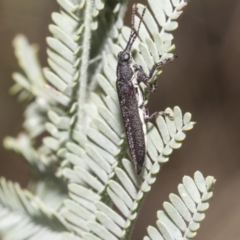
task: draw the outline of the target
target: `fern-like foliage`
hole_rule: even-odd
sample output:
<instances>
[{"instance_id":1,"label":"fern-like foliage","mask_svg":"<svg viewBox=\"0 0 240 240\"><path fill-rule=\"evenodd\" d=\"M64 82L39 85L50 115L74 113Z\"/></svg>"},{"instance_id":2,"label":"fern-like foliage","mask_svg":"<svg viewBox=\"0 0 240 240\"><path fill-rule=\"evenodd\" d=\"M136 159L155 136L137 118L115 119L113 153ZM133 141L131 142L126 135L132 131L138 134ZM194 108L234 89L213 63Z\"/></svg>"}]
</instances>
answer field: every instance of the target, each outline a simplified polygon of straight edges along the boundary
<instances>
[{"instance_id":1,"label":"fern-like foliage","mask_svg":"<svg viewBox=\"0 0 240 240\"><path fill-rule=\"evenodd\" d=\"M54 237L54 239L60 239L60 234L58 233L67 230L67 225L63 218L59 214L59 213L51 208L46 206L37 196L33 196L30 192L21 189L19 185L7 181L1 177L0 182L0 232L4 239L31 239L33 235L35 237L32 239L43 239L45 235L50 237ZM52 201L59 206L58 201L59 196L56 193L53 199L53 196L51 200Z\"/></svg>"},{"instance_id":2,"label":"fern-like foliage","mask_svg":"<svg viewBox=\"0 0 240 240\"><path fill-rule=\"evenodd\" d=\"M168 161L173 150L180 148L188 130L194 127L190 113L183 114L179 107L167 108L173 119L158 116L154 123L147 123L148 134L147 154L144 168L140 176L136 175L128 154L116 89L116 76L117 54L126 46L130 33L130 28L123 26L123 19L127 4L126 0L57 0L60 6L60 12L51 14L54 24L49 25L49 29L53 36L47 38L48 49L47 50L49 67L43 69L39 66L36 54L37 46L30 46L25 37L18 35L14 41L15 52L24 74L16 73L12 76L16 82L12 89L12 93L18 93L20 99L29 102L25 112L24 132L16 138L9 137L5 139L5 146L21 154L29 163L34 173L27 190L23 190L16 184L0 179L0 232L4 239L65 239L106 240L129 239L142 202L156 180L157 175L164 163ZM178 27L176 20L181 14L186 2L182 0L148 0L149 8L145 14L138 38L134 44L132 53L134 62L141 65L147 74L153 64L171 56L174 49L172 31ZM164 204L166 214L159 211L160 232L151 226L149 232L150 239L185 239L191 235L190 231L196 230L200 214L207 198L199 195L212 191L198 171L193 181L186 177L179 195L188 194L182 201L174 195L172 204ZM184 228L179 222L180 215L190 224ZM142 13L144 6L137 3L138 15ZM159 68L152 81L162 72ZM148 91L141 85L148 100ZM140 18L136 16L135 25L139 24ZM182 238L177 232L184 232ZM39 137L42 141L38 145Z\"/></svg>"},{"instance_id":3,"label":"fern-like foliage","mask_svg":"<svg viewBox=\"0 0 240 240\"><path fill-rule=\"evenodd\" d=\"M165 211L158 211L157 214L158 219L156 223L158 228L158 229L151 226L147 228L149 236L144 237L144 240L156 240L175 239L179 239L183 240L192 239L197 235L196 231L200 228L200 223L205 217L205 212L209 207L209 200L213 194L212 190L214 185L216 181L213 177L209 176L205 179L203 176L198 170L194 175L193 179L187 175L183 179L183 183L178 185L179 196L172 194L169 195L170 202L164 202L163 206Z\"/></svg>"},{"instance_id":4,"label":"fern-like foliage","mask_svg":"<svg viewBox=\"0 0 240 240\"><path fill-rule=\"evenodd\" d=\"M175 119L174 124L170 121L166 121L161 117L156 118L157 128L150 124L149 125L149 131L148 156L146 162L145 169L140 177L136 175L133 166L128 159L122 158L119 160L121 164L122 168L118 167L114 167L110 177L101 189L95 189L99 194L94 196L96 198L90 197L94 211L98 213L97 218L99 222L91 221L88 224L89 229L96 235L102 239L114 239L113 234L120 238L125 237L127 238L130 233L133 223L137 216L138 210L146 193L150 191L152 185L156 179L156 175L159 171L163 163L166 162L173 149L181 146L181 142L185 137L184 131L191 129L193 124L190 120L190 114L184 114L185 122L183 123L182 115L180 109L176 107L173 114ZM75 195L81 198L85 198L83 192L87 189L78 186L81 184L70 184L70 197L76 201ZM116 211L113 216L109 212L110 210L108 206L102 202L104 198L109 198L119 210L121 214L117 214ZM79 176L84 176L80 167L74 169ZM95 135L93 139L99 138L99 142L95 142L94 144L99 144L103 141L96 135ZM88 178L82 179L87 183L91 183L90 175ZM116 223L118 226L118 231L112 228ZM162 133L162 140L160 137L158 132ZM94 188L95 184L90 187ZM87 233L88 236L93 234ZM168 112L172 112L169 108ZM177 130L177 123L179 127ZM96 130L96 134L99 134Z\"/></svg>"}]
</instances>

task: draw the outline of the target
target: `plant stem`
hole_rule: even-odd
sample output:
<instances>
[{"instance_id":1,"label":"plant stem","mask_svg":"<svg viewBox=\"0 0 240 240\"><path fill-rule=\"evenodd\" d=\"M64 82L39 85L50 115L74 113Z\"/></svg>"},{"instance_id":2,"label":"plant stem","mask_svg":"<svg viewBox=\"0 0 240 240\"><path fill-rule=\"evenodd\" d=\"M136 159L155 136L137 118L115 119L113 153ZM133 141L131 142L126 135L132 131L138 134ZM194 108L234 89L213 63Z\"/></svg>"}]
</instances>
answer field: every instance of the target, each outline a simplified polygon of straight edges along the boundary
<instances>
[{"instance_id":1,"label":"plant stem","mask_svg":"<svg viewBox=\"0 0 240 240\"><path fill-rule=\"evenodd\" d=\"M79 95L80 93L79 102L79 117L80 123L83 123L83 107L86 101L87 93L88 71L89 61L91 38L91 29L92 15L92 11L93 1L91 0L87 0L86 2L86 6L84 18L84 30L82 46L82 58L80 70L80 76Z\"/></svg>"}]
</instances>

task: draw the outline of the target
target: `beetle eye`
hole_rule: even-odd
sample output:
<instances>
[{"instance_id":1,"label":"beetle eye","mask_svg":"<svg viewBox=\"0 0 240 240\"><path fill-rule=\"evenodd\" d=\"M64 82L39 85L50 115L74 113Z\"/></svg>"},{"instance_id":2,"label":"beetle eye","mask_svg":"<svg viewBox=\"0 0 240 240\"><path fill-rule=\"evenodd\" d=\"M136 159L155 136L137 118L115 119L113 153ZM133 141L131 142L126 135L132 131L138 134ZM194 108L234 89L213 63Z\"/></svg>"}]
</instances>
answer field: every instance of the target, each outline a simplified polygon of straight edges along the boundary
<instances>
[{"instance_id":1,"label":"beetle eye","mask_svg":"<svg viewBox=\"0 0 240 240\"><path fill-rule=\"evenodd\" d=\"M124 62L125 61L129 61L130 58L130 54L129 53L125 53L123 57Z\"/></svg>"}]
</instances>

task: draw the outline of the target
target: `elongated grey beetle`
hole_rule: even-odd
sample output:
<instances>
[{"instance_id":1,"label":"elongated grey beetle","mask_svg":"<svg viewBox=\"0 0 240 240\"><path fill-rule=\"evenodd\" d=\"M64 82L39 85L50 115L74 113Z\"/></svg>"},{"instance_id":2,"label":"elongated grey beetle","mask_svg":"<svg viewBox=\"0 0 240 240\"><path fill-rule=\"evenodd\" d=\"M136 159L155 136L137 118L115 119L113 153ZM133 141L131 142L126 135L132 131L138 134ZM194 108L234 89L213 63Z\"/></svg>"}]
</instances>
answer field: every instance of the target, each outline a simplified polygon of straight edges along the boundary
<instances>
[{"instance_id":1,"label":"elongated grey beetle","mask_svg":"<svg viewBox=\"0 0 240 240\"><path fill-rule=\"evenodd\" d=\"M166 63L171 61L176 57L169 58L154 64L151 69L149 75L146 74L143 69L142 66L132 63L131 48L139 33L140 28L146 9L143 10L138 28L139 29L135 30L134 24L136 12L136 6L134 3L132 11L132 27L130 36L125 49L118 54L117 75L117 80L116 84L122 116L125 130L129 147L131 157L137 174L141 173L145 158L146 154L146 121L153 119L157 115L169 116L169 114L164 112L156 112L149 116L149 112L147 108L144 103L143 93L140 86L139 87L140 82L143 82L151 92L155 91L157 86L156 83L152 84L148 81L152 78L157 67L162 66Z\"/></svg>"}]
</instances>

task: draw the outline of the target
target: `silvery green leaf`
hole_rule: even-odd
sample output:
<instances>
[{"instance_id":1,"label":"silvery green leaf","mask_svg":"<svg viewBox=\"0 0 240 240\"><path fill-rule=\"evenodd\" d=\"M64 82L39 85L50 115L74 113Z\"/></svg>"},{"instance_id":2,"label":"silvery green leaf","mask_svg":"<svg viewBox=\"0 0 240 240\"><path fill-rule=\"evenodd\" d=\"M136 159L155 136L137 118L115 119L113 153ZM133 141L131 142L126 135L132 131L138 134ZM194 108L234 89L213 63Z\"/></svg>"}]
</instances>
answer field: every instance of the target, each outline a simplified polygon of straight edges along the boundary
<instances>
[{"instance_id":1,"label":"silvery green leaf","mask_svg":"<svg viewBox=\"0 0 240 240\"><path fill-rule=\"evenodd\" d=\"M170 21L163 26L166 31L171 31L175 30L178 26L178 23L174 21L170 22L172 21Z\"/></svg>"},{"instance_id":2,"label":"silvery green leaf","mask_svg":"<svg viewBox=\"0 0 240 240\"><path fill-rule=\"evenodd\" d=\"M114 70L108 65L106 64L103 69L104 74L106 75L107 79L109 79L111 84L114 90L115 88L116 90L116 74ZM99 77L99 80L98 81L101 86L100 80L101 81L104 79ZM106 88L106 89L111 88L109 85ZM117 65L115 65L114 67L115 69Z\"/></svg>"},{"instance_id":3,"label":"silvery green leaf","mask_svg":"<svg viewBox=\"0 0 240 240\"><path fill-rule=\"evenodd\" d=\"M59 40L63 43L70 49L73 51L75 51L76 50L78 46L77 43L75 43L73 39L60 28L55 25L51 25L53 24L49 25L49 29L51 33L52 33L55 38Z\"/></svg>"},{"instance_id":4,"label":"silvery green leaf","mask_svg":"<svg viewBox=\"0 0 240 240\"><path fill-rule=\"evenodd\" d=\"M156 46L152 40L151 38L146 38L146 43L148 47L149 52L150 52L154 62L156 63L159 62L159 57L158 52Z\"/></svg>"},{"instance_id":5,"label":"silvery green leaf","mask_svg":"<svg viewBox=\"0 0 240 240\"><path fill-rule=\"evenodd\" d=\"M77 185L79 184L72 183L68 185L69 191L74 194L83 198L87 200L94 201L99 200L99 195L91 190L88 189L84 187Z\"/></svg>"},{"instance_id":6,"label":"silvery green leaf","mask_svg":"<svg viewBox=\"0 0 240 240\"><path fill-rule=\"evenodd\" d=\"M121 227L123 228L124 226L125 221L124 220L121 216L108 206L101 202L97 202L95 203L97 208L97 209L104 213L105 214L117 224Z\"/></svg>"},{"instance_id":7,"label":"silvery green leaf","mask_svg":"<svg viewBox=\"0 0 240 240\"><path fill-rule=\"evenodd\" d=\"M99 164L100 163L97 163L90 158L86 153L84 156L83 154L83 158L84 160L88 165L90 169L99 179L100 180L104 183L106 183L108 178L108 175L107 174Z\"/></svg>"},{"instance_id":8,"label":"silvery green leaf","mask_svg":"<svg viewBox=\"0 0 240 240\"><path fill-rule=\"evenodd\" d=\"M182 234L179 228L171 221L171 217L170 219L167 214L163 211L158 211L157 214L157 216L161 223L160 226L163 225L165 226L166 232L169 232L173 237L173 239L181 239L182 235Z\"/></svg>"},{"instance_id":9,"label":"silvery green leaf","mask_svg":"<svg viewBox=\"0 0 240 240\"><path fill-rule=\"evenodd\" d=\"M111 171L111 165L105 160L107 159L104 159L102 155L101 156L92 145L88 144L86 144L86 149L87 153L91 158L93 160L97 163L98 163L100 167L104 169L107 173L110 173Z\"/></svg>"},{"instance_id":10,"label":"silvery green leaf","mask_svg":"<svg viewBox=\"0 0 240 240\"><path fill-rule=\"evenodd\" d=\"M202 203L198 204L197 208L198 212L202 212L206 211L209 207L209 203L207 202Z\"/></svg>"},{"instance_id":11,"label":"silvery green leaf","mask_svg":"<svg viewBox=\"0 0 240 240\"><path fill-rule=\"evenodd\" d=\"M144 60L146 63L149 69L154 65L154 63L147 47L144 43L140 43L139 45L139 49L141 52L143 56L144 54Z\"/></svg>"},{"instance_id":12,"label":"silvery green leaf","mask_svg":"<svg viewBox=\"0 0 240 240\"><path fill-rule=\"evenodd\" d=\"M73 78L71 74L70 74L64 69L56 63L51 59L48 59L48 63L52 70L60 77L61 77L61 81L62 80L69 85L70 84L72 84Z\"/></svg>"},{"instance_id":13,"label":"silvery green leaf","mask_svg":"<svg viewBox=\"0 0 240 240\"><path fill-rule=\"evenodd\" d=\"M184 119L183 120L185 125L189 124L191 119L191 114L190 113L186 113L185 115L184 113Z\"/></svg>"},{"instance_id":14,"label":"silvery green leaf","mask_svg":"<svg viewBox=\"0 0 240 240\"><path fill-rule=\"evenodd\" d=\"M147 146L147 150L149 154L149 155L153 161L156 161L158 157L158 153L154 145L152 140L151 139L150 137L148 140Z\"/></svg>"},{"instance_id":15,"label":"silvery green leaf","mask_svg":"<svg viewBox=\"0 0 240 240\"><path fill-rule=\"evenodd\" d=\"M146 12L144 16L144 19L146 23L148 30L153 34L154 32L158 32L158 30L159 30L156 22L153 17L150 13L151 12L147 11ZM137 9L139 14L141 14L145 6L141 4L138 4L138 9Z\"/></svg>"},{"instance_id":16,"label":"silvery green leaf","mask_svg":"<svg viewBox=\"0 0 240 240\"><path fill-rule=\"evenodd\" d=\"M128 217L129 210L125 203L119 198L117 194L116 194L109 188L108 187L107 192L108 194L111 198L115 205L119 210L125 217L125 218Z\"/></svg>"},{"instance_id":17,"label":"silvery green leaf","mask_svg":"<svg viewBox=\"0 0 240 240\"><path fill-rule=\"evenodd\" d=\"M185 176L183 179L183 183L185 188L188 192L192 199L197 203L201 202L200 201L200 195L198 190L192 178Z\"/></svg>"},{"instance_id":18,"label":"silvery green leaf","mask_svg":"<svg viewBox=\"0 0 240 240\"><path fill-rule=\"evenodd\" d=\"M48 55L50 60L52 61L56 64L61 68L63 72L66 71L65 75L67 73L73 77L74 73L75 73L75 69L74 69L72 64L68 61L62 57L61 56L50 49L48 49L47 52ZM60 76L61 73L58 72Z\"/></svg>"},{"instance_id":19,"label":"silvery green leaf","mask_svg":"<svg viewBox=\"0 0 240 240\"><path fill-rule=\"evenodd\" d=\"M170 229L168 229L166 225L162 222L158 220L156 223L160 231L164 238L164 239L169 240L174 240L174 236L171 234Z\"/></svg>"},{"instance_id":20,"label":"silvery green leaf","mask_svg":"<svg viewBox=\"0 0 240 240\"><path fill-rule=\"evenodd\" d=\"M178 212L177 209L174 208L170 203L166 202L164 202L163 206L166 212L170 217L181 231L184 231L186 228L186 224L181 216Z\"/></svg>"},{"instance_id":21,"label":"silvery green leaf","mask_svg":"<svg viewBox=\"0 0 240 240\"><path fill-rule=\"evenodd\" d=\"M78 176L72 169L66 168L64 170L63 168L62 175L62 176L68 180L70 184L71 183L78 183L82 185L84 184L82 180L80 180Z\"/></svg>"},{"instance_id":22,"label":"silvery green leaf","mask_svg":"<svg viewBox=\"0 0 240 240\"><path fill-rule=\"evenodd\" d=\"M71 142L70 142L66 144L67 149L72 152L72 153L81 157L82 156L84 152L83 148L82 148L76 144Z\"/></svg>"},{"instance_id":23,"label":"silvery green leaf","mask_svg":"<svg viewBox=\"0 0 240 240\"><path fill-rule=\"evenodd\" d=\"M55 151L58 149L59 149L59 145L60 143L57 139L50 137L46 137L43 139L43 143L52 150Z\"/></svg>"},{"instance_id":24,"label":"silvery green leaf","mask_svg":"<svg viewBox=\"0 0 240 240\"><path fill-rule=\"evenodd\" d=\"M67 60L71 63L73 63L75 59L72 53L72 51L59 41L51 37L48 37L47 40L47 42L50 48L61 55L63 58Z\"/></svg>"},{"instance_id":25,"label":"silvery green leaf","mask_svg":"<svg viewBox=\"0 0 240 240\"><path fill-rule=\"evenodd\" d=\"M77 17L73 14L73 10L74 6L73 3L70 2L72 1L66 0L57 0L57 1L59 4L71 17L75 18Z\"/></svg>"},{"instance_id":26,"label":"silvery green leaf","mask_svg":"<svg viewBox=\"0 0 240 240\"><path fill-rule=\"evenodd\" d=\"M125 190L123 188L121 185L114 181L110 180L109 182L109 186L113 192L114 191L119 197L119 198L123 200L126 205L130 208L132 207L132 202L133 204L132 200Z\"/></svg>"},{"instance_id":27,"label":"silvery green leaf","mask_svg":"<svg viewBox=\"0 0 240 240\"><path fill-rule=\"evenodd\" d=\"M91 140L99 145L103 148L110 153L114 153L115 154L119 151L116 145L114 144L108 139L103 135L97 131L93 129L89 128L88 131L88 136Z\"/></svg>"},{"instance_id":28,"label":"silvery green leaf","mask_svg":"<svg viewBox=\"0 0 240 240\"><path fill-rule=\"evenodd\" d=\"M120 140L120 139L112 129L106 124L101 120L99 119L93 119L93 122L99 130L103 134L107 137L114 143L117 145L119 144Z\"/></svg>"},{"instance_id":29,"label":"silvery green leaf","mask_svg":"<svg viewBox=\"0 0 240 240\"><path fill-rule=\"evenodd\" d=\"M205 219L205 215L206 214L202 213L196 212L198 213L194 213L193 218L193 219L195 222L199 222L203 221L204 217Z\"/></svg>"},{"instance_id":30,"label":"silvery green leaf","mask_svg":"<svg viewBox=\"0 0 240 240\"><path fill-rule=\"evenodd\" d=\"M83 239L86 240L101 240L101 238L97 237L94 235L90 233L84 233L83 235Z\"/></svg>"},{"instance_id":31,"label":"silvery green leaf","mask_svg":"<svg viewBox=\"0 0 240 240\"><path fill-rule=\"evenodd\" d=\"M120 122L121 118L120 110L118 105L116 105L116 104L111 97L107 96L103 99L110 112L111 112L116 119L116 120Z\"/></svg>"},{"instance_id":32,"label":"silvery green leaf","mask_svg":"<svg viewBox=\"0 0 240 240\"><path fill-rule=\"evenodd\" d=\"M116 160L113 155L109 153L105 150L100 147L96 146L98 145L93 145L94 147L97 151L108 163L112 164L112 165L116 163Z\"/></svg>"},{"instance_id":33,"label":"silvery green leaf","mask_svg":"<svg viewBox=\"0 0 240 240\"><path fill-rule=\"evenodd\" d=\"M195 232L200 228L200 224L192 221L189 223L189 230L193 232Z\"/></svg>"},{"instance_id":34,"label":"silvery green leaf","mask_svg":"<svg viewBox=\"0 0 240 240\"><path fill-rule=\"evenodd\" d=\"M84 180L86 184L88 184L91 188L96 190L97 191L101 192L103 190L104 186L95 178L87 171L80 167L75 167L75 171L76 171L80 178Z\"/></svg>"},{"instance_id":35,"label":"silvery green leaf","mask_svg":"<svg viewBox=\"0 0 240 240\"><path fill-rule=\"evenodd\" d=\"M191 214L190 212L184 203L179 196L178 196L174 194L171 194L170 193L169 198L171 202L175 208L181 215L186 221L190 222L191 218Z\"/></svg>"},{"instance_id":36,"label":"silvery green leaf","mask_svg":"<svg viewBox=\"0 0 240 240\"><path fill-rule=\"evenodd\" d=\"M91 222L91 220L88 224L88 225L93 233L94 233L98 236L105 240L117 240L117 238L103 227L99 224L95 222Z\"/></svg>"},{"instance_id":37,"label":"silvery green leaf","mask_svg":"<svg viewBox=\"0 0 240 240\"><path fill-rule=\"evenodd\" d=\"M23 75L18 73L14 73L12 76L13 78L16 82L18 84L25 89L29 91L31 91L31 84L29 83L27 78Z\"/></svg>"},{"instance_id":38,"label":"silvery green leaf","mask_svg":"<svg viewBox=\"0 0 240 240\"><path fill-rule=\"evenodd\" d=\"M143 56L137 51L136 51L133 58L134 58L134 61L138 64L142 66L143 70L147 73L149 73L149 72L146 62L144 60Z\"/></svg>"},{"instance_id":39,"label":"silvery green leaf","mask_svg":"<svg viewBox=\"0 0 240 240\"><path fill-rule=\"evenodd\" d=\"M82 157L79 157L76 155L68 152L66 155L66 159L74 165L76 166L80 166L84 168L84 169L88 169L88 167L86 163L83 159Z\"/></svg>"},{"instance_id":40,"label":"silvery green leaf","mask_svg":"<svg viewBox=\"0 0 240 240\"><path fill-rule=\"evenodd\" d=\"M194 213L196 208L196 205L191 197L190 197L183 184L179 184L178 189L179 194L186 205L191 212Z\"/></svg>"},{"instance_id":41,"label":"silvery green leaf","mask_svg":"<svg viewBox=\"0 0 240 240\"><path fill-rule=\"evenodd\" d=\"M71 199L82 206L88 210L93 211L91 212L95 212L96 210L95 206L93 202L85 199L84 197L77 195L73 194L75 193L69 192L69 195Z\"/></svg>"},{"instance_id":42,"label":"silvery green leaf","mask_svg":"<svg viewBox=\"0 0 240 240\"><path fill-rule=\"evenodd\" d=\"M160 135L159 134L159 133L155 127L154 128L153 124L149 123L147 124L148 128L148 134L150 138L151 138L153 143L158 151L158 152L162 152L163 148L163 143Z\"/></svg>"},{"instance_id":43,"label":"silvery green leaf","mask_svg":"<svg viewBox=\"0 0 240 240\"><path fill-rule=\"evenodd\" d=\"M96 212L96 216L97 218L103 225L104 226L115 235L118 237L121 237L122 231L123 230L108 217L108 216L101 212Z\"/></svg>"},{"instance_id":44,"label":"silvery green leaf","mask_svg":"<svg viewBox=\"0 0 240 240\"><path fill-rule=\"evenodd\" d=\"M142 239L145 240L152 240L148 237L146 236Z\"/></svg>"},{"instance_id":45,"label":"silvery green leaf","mask_svg":"<svg viewBox=\"0 0 240 240\"><path fill-rule=\"evenodd\" d=\"M132 198L135 198L137 193L135 188L133 184L124 171L118 168L116 168L115 171L120 181L127 191Z\"/></svg>"},{"instance_id":46,"label":"silvery green leaf","mask_svg":"<svg viewBox=\"0 0 240 240\"><path fill-rule=\"evenodd\" d=\"M136 175L135 170L132 164L129 160L125 159L123 159L122 162L125 169L131 179L136 187L139 188L141 184L141 180L139 176Z\"/></svg>"},{"instance_id":47,"label":"silvery green leaf","mask_svg":"<svg viewBox=\"0 0 240 240\"><path fill-rule=\"evenodd\" d=\"M82 239L78 237L71 233L66 233L68 232L64 233L63 233L61 237L61 240L80 240Z\"/></svg>"},{"instance_id":48,"label":"silvery green leaf","mask_svg":"<svg viewBox=\"0 0 240 240\"><path fill-rule=\"evenodd\" d=\"M105 93L108 94L108 89L110 90L114 90L110 83L109 83L105 77L99 74L98 76L97 74L97 79L99 84ZM115 80L115 75L114 78ZM110 79L112 79L111 77Z\"/></svg>"},{"instance_id":49,"label":"silvery green leaf","mask_svg":"<svg viewBox=\"0 0 240 240\"><path fill-rule=\"evenodd\" d=\"M149 237L150 235L151 240L164 240L162 236L159 231L155 228L151 226L150 225L147 229Z\"/></svg>"},{"instance_id":50,"label":"silvery green leaf","mask_svg":"<svg viewBox=\"0 0 240 240\"><path fill-rule=\"evenodd\" d=\"M157 116L156 122L159 130L160 130L162 138L165 144L170 140L170 138L168 130L166 123L163 118L164 117L159 116L158 118Z\"/></svg>"},{"instance_id":51,"label":"silvery green leaf","mask_svg":"<svg viewBox=\"0 0 240 240\"><path fill-rule=\"evenodd\" d=\"M69 104L70 100L71 99L64 94L58 91L49 85L45 85L44 91L46 95L47 93L49 96L50 97L55 101L63 105L63 106L67 106Z\"/></svg>"},{"instance_id":52,"label":"silvery green leaf","mask_svg":"<svg viewBox=\"0 0 240 240\"><path fill-rule=\"evenodd\" d=\"M183 202L176 194L170 194L169 198L172 204L168 202L164 202L163 206L164 206L165 211L158 211L157 215L158 219L156 223L158 228L148 227L148 233L151 239L165 239L163 240L172 239L191 239L196 236L196 232L200 226L200 222L205 218L205 213L203 213L208 207L204 201L204 194L211 191L206 188L204 192L202 192L198 189L193 191L194 199L199 194L199 205L194 204L194 202L188 194L183 184L179 184L179 193L183 199ZM189 187L192 186L193 179L187 176L186 175L183 179L184 184L187 186L190 195L192 196ZM194 173L194 178L199 177L199 179L204 179L199 171ZM212 178L212 183L216 180L212 177L208 177L208 179ZM191 213L187 208L191 207ZM198 194L195 194L197 190Z\"/></svg>"},{"instance_id":53,"label":"silvery green leaf","mask_svg":"<svg viewBox=\"0 0 240 240\"><path fill-rule=\"evenodd\" d=\"M211 192L208 193L204 192L203 199L203 201L208 201L213 195L213 193Z\"/></svg>"},{"instance_id":54,"label":"silvery green leaf","mask_svg":"<svg viewBox=\"0 0 240 240\"><path fill-rule=\"evenodd\" d=\"M200 192L204 193L207 189L206 188L205 180L203 176L200 171L196 171L198 172L195 172L194 176L194 180Z\"/></svg>"},{"instance_id":55,"label":"silvery green leaf","mask_svg":"<svg viewBox=\"0 0 240 240\"><path fill-rule=\"evenodd\" d=\"M56 25L57 26L70 36L73 36L73 27L67 20L67 19L63 18L65 17L60 14L61 13L54 12L51 16L53 21Z\"/></svg>"},{"instance_id":56,"label":"silvery green leaf","mask_svg":"<svg viewBox=\"0 0 240 240\"><path fill-rule=\"evenodd\" d=\"M157 20L159 25L162 26L163 26L166 21L166 17L165 15L162 7L159 0L157 1L152 0L148 0L148 2L150 6L152 11L153 11L154 15L155 16Z\"/></svg>"},{"instance_id":57,"label":"silvery green leaf","mask_svg":"<svg viewBox=\"0 0 240 240\"><path fill-rule=\"evenodd\" d=\"M106 122L118 135L119 136L121 136L123 132L123 130L121 126L117 120L113 115L108 109L103 107L99 107L99 111L100 115L104 118Z\"/></svg>"},{"instance_id":58,"label":"silvery green leaf","mask_svg":"<svg viewBox=\"0 0 240 240\"><path fill-rule=\"evenodd\" d=\"M69 224L71 224L71 227L69 228L73 228L75 231L77 230L77 232L80 236L81 235L86 231L89 231L89 229L86 221L84 220L79 216L72 212L68 212L64 214L64 217ZM78 225L78 227L76 228L75 226L74 228L72 226L74 225Z\"/></svg>"}]
</instances>

